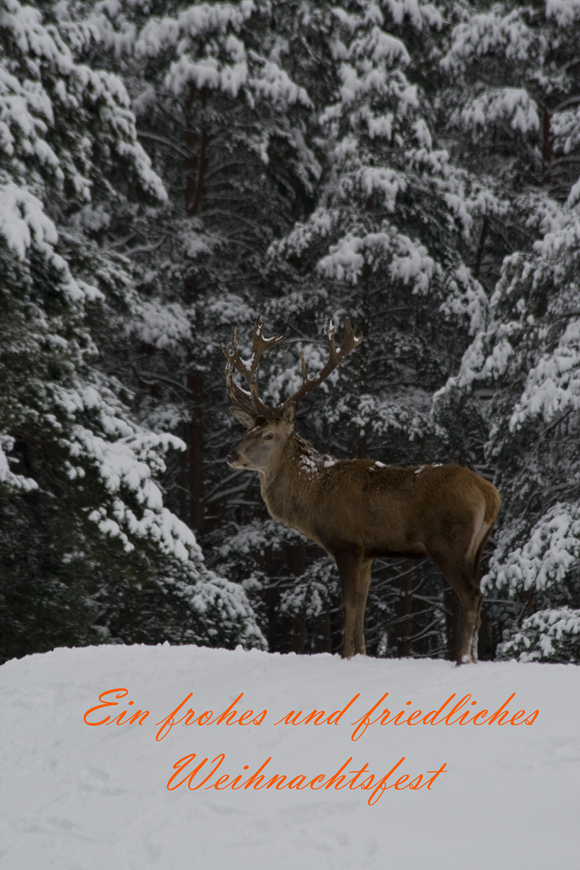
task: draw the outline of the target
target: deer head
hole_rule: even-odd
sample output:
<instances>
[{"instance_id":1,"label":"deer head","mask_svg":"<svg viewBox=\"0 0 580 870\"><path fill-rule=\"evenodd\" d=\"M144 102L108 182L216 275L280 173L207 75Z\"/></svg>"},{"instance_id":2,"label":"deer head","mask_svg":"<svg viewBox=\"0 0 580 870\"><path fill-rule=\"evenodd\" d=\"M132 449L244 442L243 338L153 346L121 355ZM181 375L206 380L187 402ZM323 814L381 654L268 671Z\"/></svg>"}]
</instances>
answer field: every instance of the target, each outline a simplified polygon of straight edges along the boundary
<instances>
[{"instance_id":1,"label":"deer head","mask_svg":"<svg viewBox=\"0 0 580 870\"><path fill-rule=\"evenodd\" d=\"M222 349L226 358L226 382L233 405L230 412L248 431L240 445L226 459L232 468L262 471L270 467L283 450L293 431L297 403L321 384L338 365L362 340L362 336L356 337L349 319L345 318L343 339L340 349L336 348L334 327L329 318L325 326L325 335L329 348L329 359L316 377L309 378L302 348L300 352L302 385L295 393L276 408L270 408L260 399L257 373L260 359L264 351L277 346L285 339L279 335L268 339L264 337L262 320L258 317L255 323L252 344L252 355L247 362L241 359L237 344L237 329L234 329L231 351L222 344ZM240 388L234 381L235 370L246 380L247 389Z\"/></svg>"}]
</instances>

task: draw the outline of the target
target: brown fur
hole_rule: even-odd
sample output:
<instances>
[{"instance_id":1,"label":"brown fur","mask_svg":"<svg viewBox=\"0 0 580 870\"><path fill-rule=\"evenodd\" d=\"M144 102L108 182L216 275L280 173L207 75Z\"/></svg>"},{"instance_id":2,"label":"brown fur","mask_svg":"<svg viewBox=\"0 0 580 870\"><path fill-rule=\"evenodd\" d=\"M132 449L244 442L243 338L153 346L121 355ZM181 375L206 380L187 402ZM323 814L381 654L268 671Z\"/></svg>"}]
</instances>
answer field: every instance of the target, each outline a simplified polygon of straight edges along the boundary
<instances>
[{"instance_id":1,"label":"brown fur","mask_svg":"<svg viewBox=\"0 0 580 870\"><path fill-rule=\"evenodd\" d=\"M227 459L232 467L257 471L260 477L261 493L272 517L298 529L324 549L337 565L341 581L344 622L343 658L365 653L364 617L373 558L395 556L431 558L460 598L462 609L462 626L457 663L477 660L477 643L482 595L480 590L479 567L484 545L499 512L500 495L492 484L468 469L455 465L385 466L370 459L339 460L320 454L293 430L295 406L290 404L279 419L256 418L235 407L231 411L249 430L241 443Z\"/></svg>"}]
</instances>

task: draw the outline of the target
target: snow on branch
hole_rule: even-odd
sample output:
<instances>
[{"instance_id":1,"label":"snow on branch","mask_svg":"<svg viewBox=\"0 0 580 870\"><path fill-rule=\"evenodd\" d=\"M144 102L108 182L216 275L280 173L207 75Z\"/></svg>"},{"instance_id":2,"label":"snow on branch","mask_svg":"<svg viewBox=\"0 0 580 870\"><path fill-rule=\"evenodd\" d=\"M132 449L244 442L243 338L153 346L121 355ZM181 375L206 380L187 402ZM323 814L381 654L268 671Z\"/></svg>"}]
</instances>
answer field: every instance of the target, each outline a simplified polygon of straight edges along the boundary
<instances>
[{"instance_id":1,"label":"snow on branch","mask_svg":"<svg viewBox=\"0 0 580 870\"><path fill-rule=\"evenodd\" d=\"M13 448L14 440L0 433L0 491L4 494L18 492L23 493L38 489L38 485L35 480L23 476L12 472L9 466L9 460L4 451L4 447L9 451Z\"/></svg>"},{"instance_id":2,"label":"snow on branch","mask_svg":"<svg viewBox=\"0 0 580 870\"><path fill-rule=\"evenodd\" d=\"M491 11L474 15L454 28L452 35L452 46L440 63L444 70L457 70L465 67L470 60L494 52L504 53L506 59L523 61L527 60L531 46L536 38L534 33L523 20L524 10L519 8L503 16L501 6L494 6Z\"/></svg>"},{"instance_id":3,"label":"snow on branch","mask_svg":"<svg viewBox=\"0 0 580 870\"><path fill-rule=\"evenodd\" d=\"M563 606L563 608L539 611L524 620L519 630L498 648L498 658L502 660L514 658L521 662L547 662L580 663L580 611Z\"/></svg>"},{"instance_id":4,"label":"snow on branch","mask_svg":"<svg viewBox=\"0 0 580 870\"><path fill-rule=\"evenodd\" d=\"M398 232L383 221L383 231L361 235L351 232L346 233L337 244L331 246L330 253L319 261L317 268L326 277L341 280L347 279L355 284L362 273L363 264L367 261L372 263L376 257L388 255L388 269L392 278L400 280L405 284L413 283L413 292L420 293L426 292L438 266L428 254L424 246Z\"/></svg>"},{"instance_id":5,"label":"snow on branch","mask_svg":"<svg viewBox=\"0 0 580 870\"><path fill-rule=\"evenodd\" d=\"M563 582L580 557L580 504L559 502L547 510L529 531L520 521L513 521L499 533L497 547L490 561L489 571L482 584L488 588L507 588L511 594L529 590L539 591ZM523 535L525 541L518 545Z\"/></svg>"},{"instance_id":6,"label":"snow on branch","mask_svg":"<svg viewBox=\"0 0 580 870\"><path fill-rule=\"evenodd\" d=\"M508 123L512 129L517 130L524 135L530 132L539 130L540 123L537 104L523 88L506 87L489 90L475 97L460 112L460 117L464 127L477 132L478 128L488 130L499 122Z\"/></svg>"}]
</instances>

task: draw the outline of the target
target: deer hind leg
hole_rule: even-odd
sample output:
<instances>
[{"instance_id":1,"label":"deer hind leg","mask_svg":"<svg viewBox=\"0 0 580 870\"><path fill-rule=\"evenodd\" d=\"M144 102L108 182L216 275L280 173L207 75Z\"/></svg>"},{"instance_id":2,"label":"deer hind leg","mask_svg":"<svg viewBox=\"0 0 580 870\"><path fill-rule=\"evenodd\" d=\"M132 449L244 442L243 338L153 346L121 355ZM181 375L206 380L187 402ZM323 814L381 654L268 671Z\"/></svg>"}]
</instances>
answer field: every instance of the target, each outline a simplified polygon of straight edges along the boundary
<instances>
[{"instance_id":1,"label":"deer hind leg","mask_svg":"<svg viewBox=\"0 0 580 870\"><path fill-rule=\"evenodd\" d=\"M354 637L354 650L355 654L366 655L366 650L364 632L364 625L366 605L371 579L372 560L368 560L362 563L359 574L357 594L357 602Z\"/></svg>"},{"instance_id":2,"label":"deer hind leg","mask_svg":"<svg viewBox=\"0 0 580 870\"><path fill-rule=\"evenodd\" d=\"M484 546L491 529L491 523L485 521L487 508L485 499L481 498L477 511L464 525L457 527L455 536L448 549L439 552L430 551L431 556L450 585L458 595L461 605L461 629L456 663L478 662L478 634L481 623L482 594L480 589L479 566Z\"/></svg>"},{"instance_id":3,"label":"deer hind leg","mask_svg":"<svg viewBox=\"0 0 580 870\"><path fill-rule=\"evenodd\" d=\"M472 572L480 588L480 564L484 548L491 532L491 525L483 523L477 538L478 543L473 562ZM475 657L473 661L477 661L478 641L479 630L481 626L481 613L483 600L483 596L480 591L479 604L477 610L474 635L472 639L472 653Z\"/></svg>"},{"instance_id":4,"label":"deer hind leg","mask_svg":"<svg viewBox=\"0 0 580 870\"><path fill-rule=\"evenodd\" d=\"M341 584L344 625L343 644L341 654L343 658L351 658L355 653L355 628L357 620L357 613L359 581L361 571L362 559L360 555L351 551L333 552L339 573Z\"/></svg>"},{"instance_id":5,"label":"deer hind leg","mask_svg":"<svg viewBox=\"0 0 580 870\"><path fill-rule=\"evenodd\" d=\"M449 584L458 595L461 605L461 628L459 646L457 653L457 665L472 662L478 662L477 649L478 635L482 597L478 576L472 562L462 560L459 564L436 557L432 557Z\"/></svg>"}]
</instances>

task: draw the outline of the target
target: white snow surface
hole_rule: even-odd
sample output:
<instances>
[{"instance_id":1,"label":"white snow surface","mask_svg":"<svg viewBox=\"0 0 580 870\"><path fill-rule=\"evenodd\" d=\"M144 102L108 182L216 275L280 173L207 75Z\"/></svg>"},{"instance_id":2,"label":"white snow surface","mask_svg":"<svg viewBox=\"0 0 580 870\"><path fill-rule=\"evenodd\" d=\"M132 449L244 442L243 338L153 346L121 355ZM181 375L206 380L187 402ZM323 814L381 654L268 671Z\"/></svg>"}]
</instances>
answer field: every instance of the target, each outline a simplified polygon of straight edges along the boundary
<instances>
[{"instance_id":1,"label":"white snow surface","mask_svg":"<svg viewBox=\"0 0 580 870\"><path fill-rule=\"evenodd\" d=\"M58 650L10 661L0 668L1 770L0 867L4 870L92 870L98 868L229 868L328 870L395 867L399 870L459 870L577 868L580 840L577 813L580 788L580 668L572 665L486 663L458 668L445 661L395 660L286 655L166 645L160 646L111 646ZM353 742L354 723L388 693L374 713L438 709L453 693L473 710L496 711L515 692L507 707L511 713L540 711L533 724L373 724ZM348 787L355 771L368 764L364 776L384 777L403 756L404 760L389 782L404 774L414 777L447 766L427 790L387 790L369 807L370 790ZM197 716L208 709L216 716L227 710L267 712L261 724L175 724L157 741L160 723L192 692L176 719L191 707ZM119 694L119 704L87 715L92 723L123 711L150 710L143 723L86 725L85 712L101 703L98 695L113 689ZM166 787L177 761L196 752L196 757L173 784L207 758L192 784L199 785L224 753L221 767L198 790ZM336 724L274 724L293 711L341 711L358 692L359 696ZM329 778L345 764L346 784L342 789L275 789L303 773L307 783L319 775ZM268 758L262 789L213 787L221 775L250 777ZM289 779L264 788L275 774L285 774Z\"/></svg>"}]
</instances>

